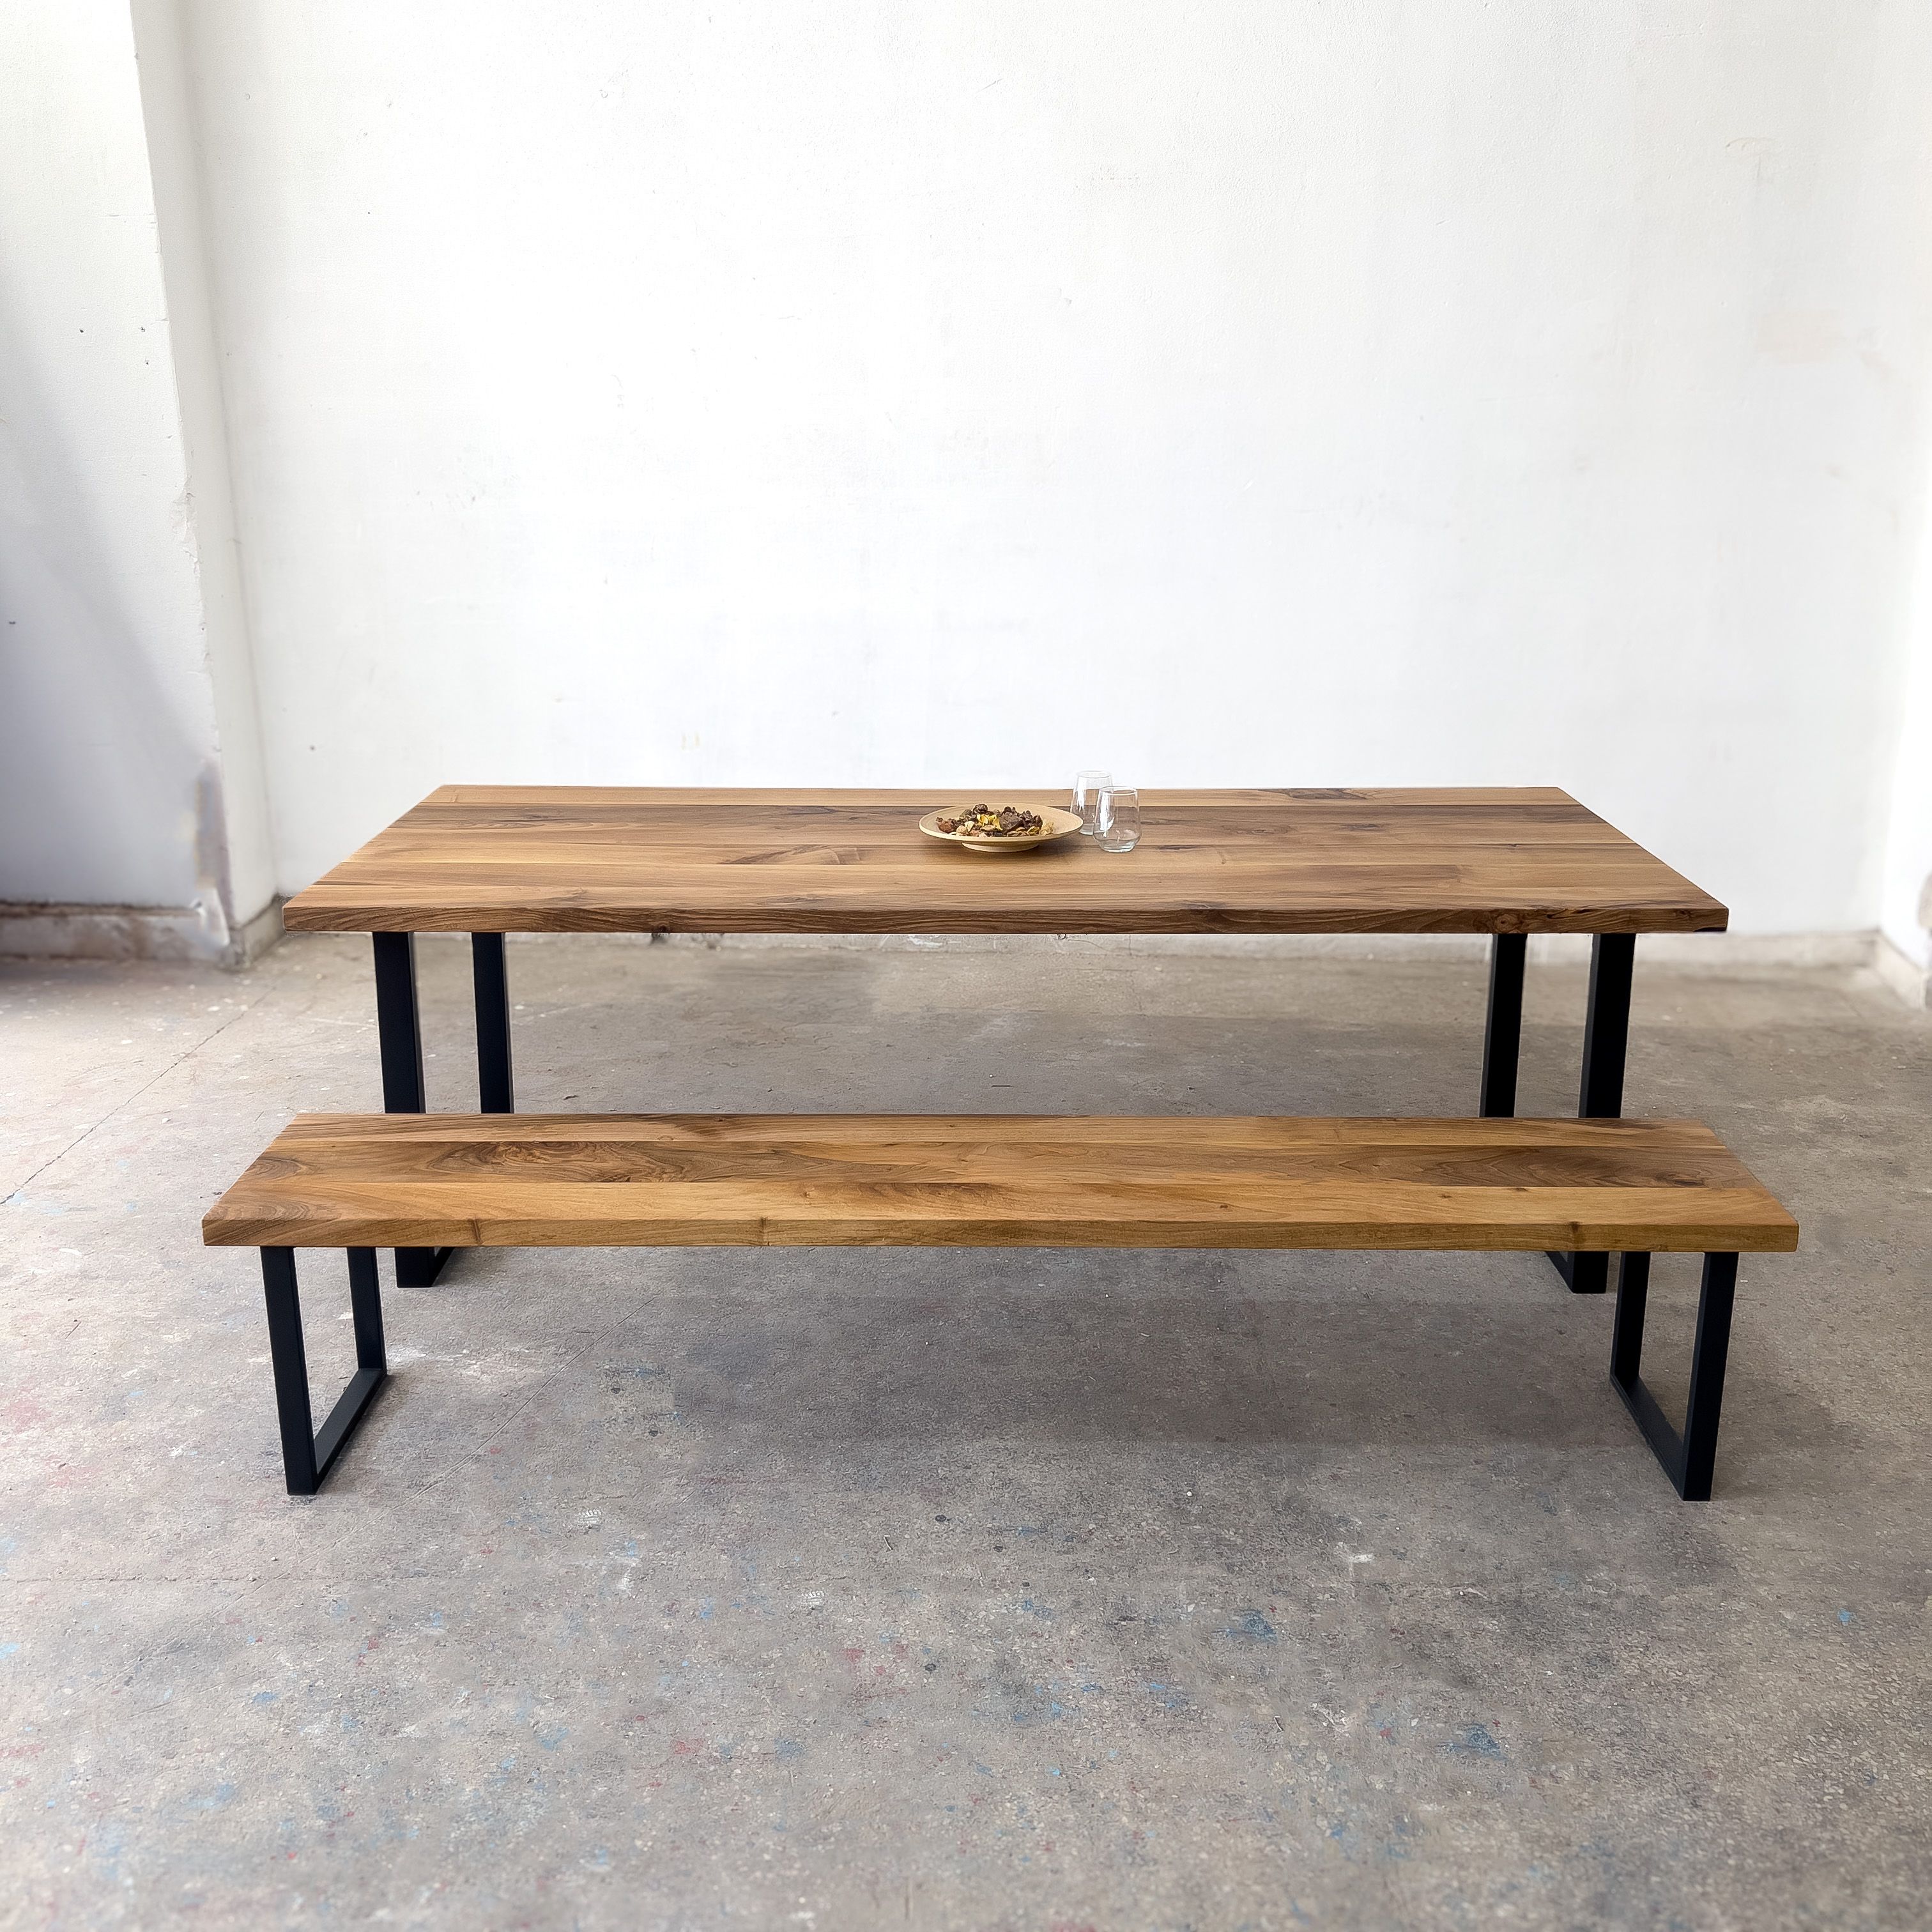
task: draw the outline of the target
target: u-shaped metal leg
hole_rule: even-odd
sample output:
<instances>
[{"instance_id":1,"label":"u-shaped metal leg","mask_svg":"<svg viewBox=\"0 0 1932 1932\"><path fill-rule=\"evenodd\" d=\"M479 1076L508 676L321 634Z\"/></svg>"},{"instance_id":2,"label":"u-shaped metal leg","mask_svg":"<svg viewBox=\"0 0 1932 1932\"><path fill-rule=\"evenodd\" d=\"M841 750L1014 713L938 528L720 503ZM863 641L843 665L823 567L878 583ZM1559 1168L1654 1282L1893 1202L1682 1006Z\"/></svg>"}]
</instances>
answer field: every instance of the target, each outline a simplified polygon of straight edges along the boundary
<instances>
[{"instance_id":1,"label":"u-shaped metal leg","mask_svg":"<svg viewBox=\"0 0 1932 1932\"><path fill-rule=\"evenodd\" d=\"M1593 938L1578 1118L1618 1118L1622 1112L1636 936L1630 934L1599 934ZM1609 1257L1606 1253L1550 1253L1550 1258L1574 1293L1603 1293L1607 1289Z\"/></svg>"},{"instance_id":2,"label":"u-shaped metal leg","mask_svg":"<svg viewBox=\"0 0 1932 1932\"><path fill-rule=\"evenodd\" d=\"M376 932L373 935L379 1039L385 1111L392 1114L426 1112L426 1096L412 932ZM398 1286L428 1286L434 1282L452 1250L448 1248L409 1247L394 1250Z\"/></svg>"},{"instance_id":3,"label":"u-shaped metal leg","mask_svg":"<svg viewBox=\"0 0 1932 1932\"><path fill-rule=\"evenodd\" d=\"M1685 1418L1682 1432L1671 1426L1640 1372L1650 1262L1648 1253L1633 1252L1621 1258L1610 1369L1612 1382L1683 1500L1708 1500L1711 1495L1738 1264L1736 1253L1710 1253L1705 1256Z\"/></svg>"},{"instance_id":4,"label":"u-shaped metal leg","mask_svg":"<svg viewBox=\"0 0 1932 1932\"><path fill-rule=\"evenodd\" d=\"M272 1357L287 1489L290 1495L314 1496L388 1375L375 1250L363 1246L346 1250L358 1368L318 1433L314 1431L293 1248L266 1246L261 1250Z\"/></svg>"}]
</instances>

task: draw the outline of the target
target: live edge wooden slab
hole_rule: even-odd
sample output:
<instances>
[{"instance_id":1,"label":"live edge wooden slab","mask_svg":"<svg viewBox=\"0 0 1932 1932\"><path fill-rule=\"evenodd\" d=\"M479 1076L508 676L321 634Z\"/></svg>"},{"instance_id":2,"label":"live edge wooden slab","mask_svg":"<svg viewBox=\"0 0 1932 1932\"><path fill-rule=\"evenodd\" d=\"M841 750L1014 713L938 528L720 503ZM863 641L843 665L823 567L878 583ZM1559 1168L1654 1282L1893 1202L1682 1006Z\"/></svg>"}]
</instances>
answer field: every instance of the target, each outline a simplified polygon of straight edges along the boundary
<instances>
[{"instance_id":1,"label":"live edge wooden slab","mask_svg":"<svg viewBox=\"0 0 1932 1932\"><path fill-rule=\"evenodd\" d=\"M946 1246L1762 1252L1795 1249L1797 1225L1706 1126L1680 1120L818 1115L308 1115L297 1118L204 1218L208 1244L264 1246Z\"/></svg>"},{"instance_id":2,"label":"live edge wooden slab","mask_svg":"<svg viewBox=\"0 0 1932 1932\"><path fill-rule=\"evenodd\" d=\"M1021 855L977 856L922 836L916 820L937 806L972 802L961 790L799 790L443 786L284 907L285 926L295 931L891 932L1653 932L1724 928L1726 908L1559 789L1148 791L1142 841L1131 854L1110 854L1078 836ZM1064 788L994 788L1001 802L1055 802Z\"/></svg>"}]
</instances>

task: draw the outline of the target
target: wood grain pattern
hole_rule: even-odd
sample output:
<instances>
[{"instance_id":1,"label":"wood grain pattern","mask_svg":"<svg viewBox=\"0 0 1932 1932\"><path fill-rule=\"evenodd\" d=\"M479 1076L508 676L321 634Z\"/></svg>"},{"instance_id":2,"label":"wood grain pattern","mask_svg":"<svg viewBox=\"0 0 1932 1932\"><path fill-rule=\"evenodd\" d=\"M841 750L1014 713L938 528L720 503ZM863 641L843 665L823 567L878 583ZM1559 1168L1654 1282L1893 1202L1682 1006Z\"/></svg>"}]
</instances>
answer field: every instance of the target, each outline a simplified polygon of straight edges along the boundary
<instances>
[{"instance_id":1,"label":"wood grain pattern","mask_svg":"<svg viewBox=\"0 0 1932 1932\"><path fill-rule=\"evenodd\" d=\"M1688 1121L842 1115L311 1115L295 1120L203 1220L210 1245L370 1246L886 1245L1706 1251L1788 1251L1797 1244L1797 1225L1707 1127Z\"/></svg>"},{"instance_id":2,"label":"wood grain pattern","mask_svg":"<svg viewBox=\"0 0 1932 1932\"><path fill-rule=\"evenodd\" d=\"M439 790L284 908L291 931L872 932L1635 932L1723 928L1726 909L1563 792L1556 789L1154 791L1144 793L1142 840L1132 854L1107 854L1088 838L1071 839L994 864L920 835L920 815L972 790L806 791L447 786ZM1053 799L1059 788L1014 788L1011 796Z\"/></svg>"}]
</instances>

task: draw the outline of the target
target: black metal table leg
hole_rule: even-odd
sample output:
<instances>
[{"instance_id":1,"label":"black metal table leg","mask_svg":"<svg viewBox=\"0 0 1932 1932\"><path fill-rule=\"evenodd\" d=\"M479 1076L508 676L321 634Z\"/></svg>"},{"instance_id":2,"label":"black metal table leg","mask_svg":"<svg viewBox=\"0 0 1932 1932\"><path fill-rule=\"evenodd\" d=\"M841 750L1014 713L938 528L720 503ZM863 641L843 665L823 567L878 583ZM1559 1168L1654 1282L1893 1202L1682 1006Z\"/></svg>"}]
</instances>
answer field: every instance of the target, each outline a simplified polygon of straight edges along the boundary
<instances>
[{"instance_id":1,"label":"black metal table leg","mask_svg":"<svg viewBox=\"0 0 1932 1932\"><path fill-rule=\"evenodd\" d=\"M1621 1114L1634 969L1635 935L1628 934L1602 934L1593 938L1579 1112L1579 1118L1617 1118Z\"/></svg>"},{"instance_id":2,"label":"black metal table leg","mask_svg":"<svg viewBox=\"0 0 1932 1932\"><path fill-rule=\"evenodd\" d=\"M1681 1433L1670 1424L1640 1372L1650 1260L1648 1254L1626 1254L1620 1268L1611 1365L1612 1381L1682 1498L1688 1501L1709 1500L1711 1494L1738 1261L1736 1253L1717 1252L1705 1256L1684 1423Z\"/></svg>"},{"instance_id":3,"label":"black metal table leg","mask_svg":"<svg viewBox=\"0 0 1932 1932\"><path fill-rule=\"evenodd\" d=\"M412 933L379 932L373 934L380 1046L386 1112L421 1113L427 1111ZM394 1253L398 1286L426 1286L434 1282L452 1251L448 1248L399 1248Z\"/></svg>"},{"instance_id":4,"label":"black metal table leg","mask_svg":"<svg viewBox=\"0 0 1932 1932\"><path fill-rule=\"evenodd\" d=\"M1484 1118L1509 1118L1514 1114L1519 1061L1526 942L1525 934L1497 933L1492 942L1479 1112Z\"/></svg>"},{"instance_id":5,"label":"black metal table leg","mask_svg":"<svg viewBox=\"0 0 1932 1932\"><path fill-rule=\"evenodd\" d=\"M287 1490L291 1495L314 1495L388 1375L375 1251L370 1247L346 1250L358 1366L319 1432L314 1432L293 1248L268 1246L261 1250L272 1358Z\"/></svg>"},{"instance_id":6,"label":"black metal table leg","mask_svg":"<svg viewBox=\"0 0 1932 1932\"><path fill-rule=\"evenodd\" d=\"M1579 1110L1579 1118L1617 1118L1621 1115L1636 937L1628 934L1601 934L1593 938ZM1608 1286L1608 1256L1604 1253L1551 1253L1549 1258L1574 1292L1603 1293Z\"/></svg>"},{"instance_id":7,"label":"black metal table leg","mask_svg":"<svg viewBox=\"0 0 1932 1932\"><path fill-rule=\"evenodd\" d=\"M504 934L499 933L478 933L472 934L472 959L481 1112L508 1113L514 1111L509 1004Z\"/></svg>"}]
</instances>

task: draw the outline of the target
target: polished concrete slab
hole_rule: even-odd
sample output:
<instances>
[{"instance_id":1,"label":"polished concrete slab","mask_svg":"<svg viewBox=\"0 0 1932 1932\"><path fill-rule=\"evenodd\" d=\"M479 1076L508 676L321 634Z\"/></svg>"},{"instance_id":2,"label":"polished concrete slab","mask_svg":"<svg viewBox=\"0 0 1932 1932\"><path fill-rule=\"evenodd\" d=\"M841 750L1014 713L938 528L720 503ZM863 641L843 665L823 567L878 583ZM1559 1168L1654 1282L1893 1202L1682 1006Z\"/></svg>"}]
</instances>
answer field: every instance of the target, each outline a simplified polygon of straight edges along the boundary
<instances>
[{"instance_id":1,"label":"polished concrete slab","mask_svg":"<svg viewBox=\"0 0 1932 1932\"><path fill-rule=\"evenodd\" d=\"M1696 973L1639 963L1629 1110L1706 1118L1804 1222L1802 1252L1745 1264L1714 1502L1678 1503L1608 1384L1609 1305L1570 1296L1536 1257L874 1251L464 1254L428 1289L384 1288L394 1378L321 1497L283 1495L255 1258L199 1246L200 1211L292 1111L379 1103L367 941L291 940L242 974L146 965L0 968L0 1925L1060 1927L1920 1927L1932 1889L1931 1024L1855 971ZM1370 962L1081 944L766 949L578 938L511 946L519 1104L558 1108L1461 1112L1474 1106L1482 970L1454 948ZM1521 1111L1574 1107L1582 972L1532 968ZM473 1105L464 942L421 943L432 1102ZM352 1358L340 1259L310 1256L302 1273L318 1407ZM1682 1391L1695 1265L1659 1261L1648 1368L1666 1400Z\"/></svg>"}]
</instances>

